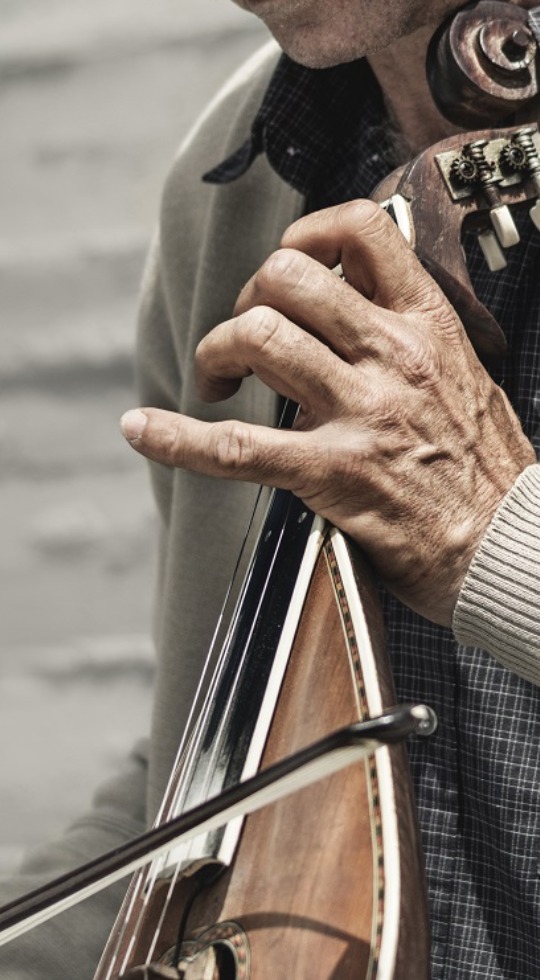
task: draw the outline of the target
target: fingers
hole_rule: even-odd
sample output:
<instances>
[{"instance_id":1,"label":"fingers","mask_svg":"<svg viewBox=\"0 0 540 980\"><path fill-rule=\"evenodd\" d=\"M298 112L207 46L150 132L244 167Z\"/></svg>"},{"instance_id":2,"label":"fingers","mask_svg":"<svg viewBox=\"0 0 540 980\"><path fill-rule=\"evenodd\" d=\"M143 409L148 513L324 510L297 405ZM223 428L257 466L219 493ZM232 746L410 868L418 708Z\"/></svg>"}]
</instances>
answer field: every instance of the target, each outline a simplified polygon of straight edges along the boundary
<instances>
[{"instance_id":1,"label":"fingers","mask_svg":"<svg viewBox=\"0 0 540 980\"><path fill-rule=\"evenodd\" d=\"M144 456L160 464L188 469L205 475L241 480L298 491L311 468L309 442L304 434L268 428L231 420L223 422L208 423L171 412L145 407L124 413L120 423L123 434L133 447Z\"/></svg>"},{"instance_id":2,"label":"fingers","mask_svg":"<svg viewBox=\"0 0 540 980\"><path fill-rule=\"evenodd\" d=\"M418 329L420 335L444 338L445 343L463 344L464 336L459 319L439 288L422 267L392 220L372 201L360 201L303 217L285 233L282 248L272 254L242 290L235 308L237 316L248 315L250 310L265 306L276 311L328 345L339 357L350 364L356 364L367 355L387 364L402 359L402 348ZM347 281L343 281L329 270L338 263L342 264Z\"/></svg>"},{"instance_id":3,"label":"fingers","mask_svg":"<svg viewBox=\"0 0 540 980\"><path fill-rule=\"evenodd\" d=\"M414 253L393 221L377 204L368 200L359 200L308 215L295 222L285 233L281 243L284 248L295 249L305 253L328 268L334 268L340 261L347 281L376 305L399 313L413 309L430 309L434 303L441 303L442 295L433 281L423 270Z\"/></svg>"},{"instance_id":4,"label":"fingers","mask_svg":"<svg viewBox=\"0 0 540 980\"><path fill-rule=\"evenodd\" d=\"M200 343L196 353L196 376L200 395L207 401L217 401L231 396L238 388L243 377L253 374L278 393L299 403L305 413L325 417L332 411L339 399L339 393L348 390L350 368L324 344L270 307L255 307L245 314L218 326Z\"/></svg>"},{"instance_id":5,"label":"fingers","mask_svg":"<svg viewBox=\"0 0 540 980\"><path fill-rule=\"evenodd\" d=\"M234 313L240 316L255 308L266 306L278 311L285 317L324 342L344 360L354 364L361 353L367 353L380 346L380 337L387 332L387 325L383 322L379 311L354 288L317 260L297 250L285 248L273 253L243 289L236 303Z\"/></svg>"}]
</instances>

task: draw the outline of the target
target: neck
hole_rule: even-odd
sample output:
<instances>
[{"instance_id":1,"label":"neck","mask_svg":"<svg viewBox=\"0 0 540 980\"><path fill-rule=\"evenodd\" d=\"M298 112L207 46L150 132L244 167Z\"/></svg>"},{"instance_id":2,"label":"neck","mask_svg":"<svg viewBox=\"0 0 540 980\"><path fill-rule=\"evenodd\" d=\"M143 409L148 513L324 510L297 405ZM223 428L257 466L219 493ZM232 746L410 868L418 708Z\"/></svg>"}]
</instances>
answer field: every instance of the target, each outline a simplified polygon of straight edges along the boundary
<instances>
[{"instance_id":1,"label":"neck","mask_svg":"<svg viewBox=\"0 0 540 980\"><path fill-rule=\"evenodd\" d=\"M428 146L459 131L439 113L430 94L425 71L426 49L437 25L431 25L400 39L389 47L369 57L369 62L383 91L388 111L404 142L410 156L416 155Z\"/></svg>"}]
</instances>

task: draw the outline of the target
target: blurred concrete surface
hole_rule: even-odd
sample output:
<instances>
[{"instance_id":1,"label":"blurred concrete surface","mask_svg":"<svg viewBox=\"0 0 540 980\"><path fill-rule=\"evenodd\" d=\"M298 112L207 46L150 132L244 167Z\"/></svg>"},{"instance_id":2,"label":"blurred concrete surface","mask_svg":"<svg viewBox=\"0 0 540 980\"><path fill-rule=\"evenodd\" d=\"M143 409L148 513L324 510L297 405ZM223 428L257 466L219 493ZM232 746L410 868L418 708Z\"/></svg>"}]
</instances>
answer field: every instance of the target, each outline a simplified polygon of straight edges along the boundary
<instances>
[{"instance_id":1,"label":"blurred concrete surface","mask_svg":"<svg viewBox=\"0 0 540 980\"><path fill-rule=\"evenodd\" d=\"M86 806L94 786L111 773L136 737L148 728L153 658L150 631L153 585L155 522L143 462L123 444L116 425L120 413L134 402L131 375L134 324L139 277L157 211L162 182L179 140L221 81L267 37L255 19L222 0L0 0L0 305L1 321L0 398L1 511L0 586L3 607L0 622L0 870L10 865L26 845L56 833Z\"/></svg>"}]
</instances>

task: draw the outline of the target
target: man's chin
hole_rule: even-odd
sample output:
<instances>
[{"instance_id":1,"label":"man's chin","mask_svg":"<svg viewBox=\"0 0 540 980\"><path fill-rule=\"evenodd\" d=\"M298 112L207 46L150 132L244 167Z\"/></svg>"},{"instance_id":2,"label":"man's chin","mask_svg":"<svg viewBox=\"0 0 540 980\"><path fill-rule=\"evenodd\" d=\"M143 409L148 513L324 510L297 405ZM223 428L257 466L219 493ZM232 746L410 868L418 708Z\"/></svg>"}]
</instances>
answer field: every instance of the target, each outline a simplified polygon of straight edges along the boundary
<instances>
[{"instance_id":1,"label":"man's chin","mask_svg":"<svg viewBox=\"0 0 540 980\"><path fill-rule=\"evenodd\" d=\"M295 62L307 68L316 69L324 69L354 61L366 54L365 46L344 44L339 46L332 42L331 38L325 39L316 43L311 39L304 37L294 39L288 38L283 40L278 37L278 42L286 54Z\"/></svg>"},{"instance_id":2,"label":"man's chin","mask_svg":"<svg viewBox=\"0 0 540 980\"><path fill-rule=\"evenodd\" d=\"M363 55L358 53L350 54L349 56L321 53L316 54L310 53L306 55L294 53L291 51L284 52L291 58L291 60L304 67L312 69L326 69L357 60Z\"/></svg>"}]
</instances>

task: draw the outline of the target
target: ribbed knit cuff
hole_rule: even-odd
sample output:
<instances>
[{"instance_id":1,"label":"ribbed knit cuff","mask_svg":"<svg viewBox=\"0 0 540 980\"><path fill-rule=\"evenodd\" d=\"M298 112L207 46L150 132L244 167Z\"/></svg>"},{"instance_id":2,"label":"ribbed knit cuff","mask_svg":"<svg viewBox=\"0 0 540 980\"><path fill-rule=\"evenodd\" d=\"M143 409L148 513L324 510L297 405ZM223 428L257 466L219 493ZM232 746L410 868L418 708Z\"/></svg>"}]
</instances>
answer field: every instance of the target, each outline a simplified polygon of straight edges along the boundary
<instances>
[{"instance_id":1,"label":"ribbed knit cuff","mask_svg":"<svg viewBox=\"0 0 540 980\"><path fill-rule=\"evenodd\" d=\"M540 686L540 464L528 467L519 477L497 510L473 559L458 598L453 619L453 628L459 643L484 648L505 666Z\"/></svg>"}]
</instances>

